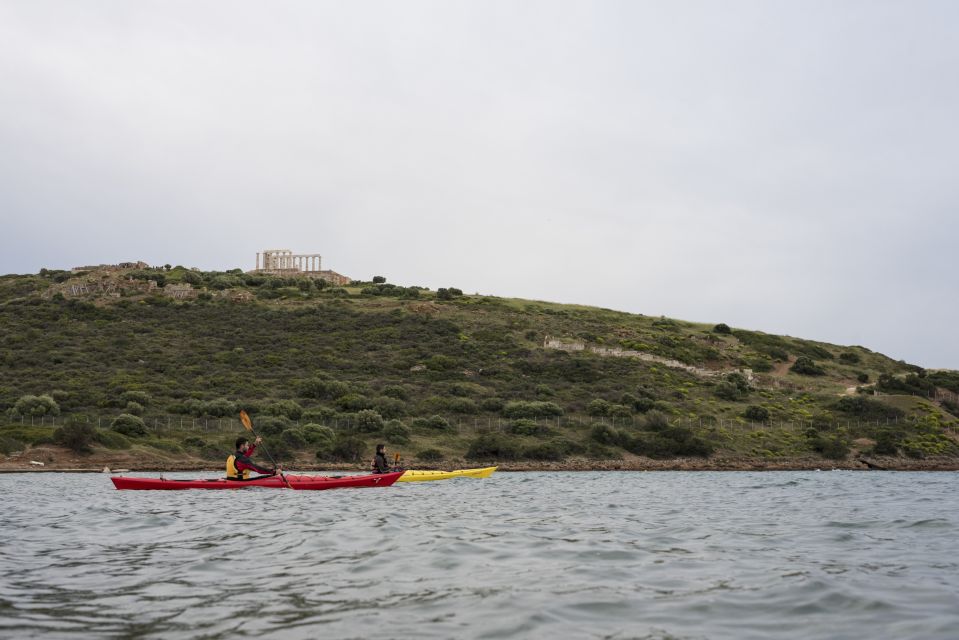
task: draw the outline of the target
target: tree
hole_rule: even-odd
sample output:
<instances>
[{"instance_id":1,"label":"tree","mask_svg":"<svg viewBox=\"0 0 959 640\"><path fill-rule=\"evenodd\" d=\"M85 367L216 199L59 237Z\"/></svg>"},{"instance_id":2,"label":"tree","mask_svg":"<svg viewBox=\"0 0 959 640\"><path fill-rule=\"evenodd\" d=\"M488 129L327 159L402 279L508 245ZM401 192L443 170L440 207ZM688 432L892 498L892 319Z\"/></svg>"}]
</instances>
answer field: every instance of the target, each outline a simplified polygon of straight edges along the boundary
<instances>
[{"instance_id":1,"label":"tree","mask_svg":"<svg viewBox=\"0 0 959 640\"><path fill-rule=\"evenodd\" d=\"M114 419L110 427L115 431L123 435L130 437L141 437L147 435L147 428L143 420L137 416L129 414L122 414Z\"/></svg>"},{"instance_id":2,"label":"tree","mask_svg":"<svg viewBox=\"0 0 959 640\"><path fill-rule=\"evenodd\" d=\"M55 416L60 414L60 408L56 401L49 395L42 395L38 396L28 395L24 395L17 400L12 409L13 414L19 416L43 416L50 415Z\"/></svg>"},{"instance_id":3,"label":"tree","mask_svg":"<svg viewBox=\"0 0 959 640\"><path fill-rule=\"evenodd\" d=\"M375 284L386 283L386 277L382 276L374 276L371 281Z\"/></svg>"},{"instance_id":4,"label":"tree","mask_svg":"<svg viewBox=\"0 0 959 640\"><path fill-rule=\"evenodd\" d=\"M727 324L723 323L719 323L713 327L713 332L720 334L731 334L732 332L731 328Z\"/></svg>"}]
</instances>

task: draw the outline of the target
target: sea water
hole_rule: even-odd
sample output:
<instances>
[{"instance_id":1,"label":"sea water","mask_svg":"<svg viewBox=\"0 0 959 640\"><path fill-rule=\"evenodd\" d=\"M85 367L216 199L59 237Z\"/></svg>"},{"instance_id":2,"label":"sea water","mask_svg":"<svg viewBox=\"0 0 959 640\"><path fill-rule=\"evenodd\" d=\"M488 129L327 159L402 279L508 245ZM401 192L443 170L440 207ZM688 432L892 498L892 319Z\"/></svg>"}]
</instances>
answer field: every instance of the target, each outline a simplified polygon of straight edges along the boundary
<instances>
[{"instance_id":1,"label":"sea water","mask_svg":"<svg viewBox=\"0 0 959 640\"><path fill-rule=\"evenodd\" d=\"M391 487L313 492L251 488L238 491L116 491L105 474L0 474L4 511L0 524L0 637L12 638L662 638L957 638L959 629L959 473L809 471L805 472L631 472L495 473L491 478L398 484Z\"/></svg>"}]
</instances>

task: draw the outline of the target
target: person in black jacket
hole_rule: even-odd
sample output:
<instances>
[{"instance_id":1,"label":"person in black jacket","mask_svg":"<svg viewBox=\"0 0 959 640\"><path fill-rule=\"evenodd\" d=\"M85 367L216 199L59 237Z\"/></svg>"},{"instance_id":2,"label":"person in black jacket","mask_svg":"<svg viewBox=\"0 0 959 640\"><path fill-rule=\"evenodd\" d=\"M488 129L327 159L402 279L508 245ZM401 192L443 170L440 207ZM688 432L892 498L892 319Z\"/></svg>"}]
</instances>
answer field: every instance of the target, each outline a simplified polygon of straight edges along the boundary
<instances>
[{"instance_id":1,"label":"person in black jacket","mask_svg":"<svg viewBox=\"0 0 959 640\"><path fill-rule=\"evenodd\" d=\"M375 474L381 474L390 473L391 471L390 467L387 461L385 449L385 444L377 444L375 456L371 462L371 472Z\"/></svg>"}]
</instances>

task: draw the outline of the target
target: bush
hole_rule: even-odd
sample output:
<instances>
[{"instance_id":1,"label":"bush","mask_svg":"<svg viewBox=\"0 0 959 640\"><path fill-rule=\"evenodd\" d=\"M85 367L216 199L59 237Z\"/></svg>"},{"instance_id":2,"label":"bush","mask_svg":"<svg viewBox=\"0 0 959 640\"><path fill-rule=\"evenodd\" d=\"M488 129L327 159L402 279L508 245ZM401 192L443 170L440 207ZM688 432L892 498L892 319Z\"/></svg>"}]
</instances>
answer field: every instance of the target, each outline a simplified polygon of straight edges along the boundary
<instances>
[{"instance_id":1,"label":"bush","mask_svg":"<svg viewBox=\"0 0 959 640\"><path fill-rule=\"evenodd\" d=\"M444 454L440 450L433 448L427 448L417 453L415 456L418 460L427 461L438 461L444 459Z\"/></svg>"},{"instance_id":2,"label":"bush","mask_svg":"<svg viewBox=\"0 0 959 640\"><path fill-rule=\"evenodd\" d=\"M11 411L15 416L56 416L60 414L60 408L56 401L49 395L42 395L38 396L30 395L22 395L15 403Z\"/></svg>"},{"instance_id":3,"label":"bush","mask_svg":"<svg viewBox=\"0 0 959 640\"><path fill-rule=\"evenodd\" d=\"M540 424L533 420L529 419L519 419L511 422L509 429L510 433L517 435L528 436L541 436L546 434L550 431L548 427Z\"/></svg>"},{"instance_id":4,"label":"bush","mask_svg":"<svg viewBox=\"0 0 959 640\"><path fill-rule=\"evenodd\" d=\"M319 399L332 399L344 396L349 393L350 389L348 384L334 380L330 380L319 378L312 378L299 383L298 388L299 397Z\"/></svg>"},{"instance_id":5,"label":"bush","mask_svg":"<svg viewBox=\"0 0 959 640\"><path fill-rule=\"evenodd\" d=\"M858 354L851 352L844 352L839 354L839 361L845 364L858 364L861 360Z\"/></svg>"},{"instance_id":6,"label":"bush","mask_svg":"<svg viewBox=\"0 0 959 640\"><path fill-rule=\"evenodd\" d=\"M532 460L555 461L559 461L565 459L566 455L566 447L564 443L560 441L550 441L533 445L524 449L522 453L523 458Z\"/></svg>"},{"instance_id":7,"label":"bush","mask_svg":"<svg viewBox=\"0 0 959 640\"><path fill-rule=\"evenodd\" d=\"M863 384L868 383L868 382L870 378L868 374L864 372L861 372L857 374L857 380L858 382Z\"/></svg>"},{"instance_id":8,"label":"bush","mask_svg":"<svg viewBox=\"0 0 959 640\"><path fill-rule=\"evenodd\" d=\"M608 415L611 403L603 399L594 399L587 404L586 409L586 413L591 416L599 417Z\"/></svg>"},{"instance_id":9,"label":"bush","mask_svg":"<svg viewBox=\"0 0 959 640\"><path fill-rule=\"evenodd\" d=\"M152 399L149 393L137 390L130 390L132 391L127 391L121 394L121 401L126 403L133 402L137 403L143 406L149 405Z\"/></svg>"},{"instance_id":10,"label":"bush","mask_svg":"<svg viewBox=\"0 0 959 640\"><path fill-rule=\"evenodd\" d=\"M410 442L411 430L398 420L390 420L385 425L383 429L383 434L386 441L392 444L407 444Z\"/></svg>"},{"instance_id":11,"label":"bush","mask_svg":"<svg viewBox=\"0 0 959 640\"><path fill-rule=\"evenodd\" d=\"M896 407L886 404L882 402L861 396L844 396L833 405L836 410L865 419L873 420L874 419L896 418L903 417L906 413Z\"/></svg>"},{"instance_id":12,"label":"bush","mask_svg":"<svg viewBox=\"0 0 959 640\"><path fill-rule=\"evenodd\" d=\"M561 416L564 412L559 406L552 402L534 401L529 402L519 401L514 401L506 404L502 411L505 416L509 418L526 418L549 417Z\"/></svg>"},{"instance_id":13,"label":"bush","mask_svg":"<svg viewBox=\"0 0 959 640\"><path fill-rule=\"evenodd\" d=\"M302 433L307 442L311 444L322 444L320 443L332 444L335 438L335 433L333 429L329 427L314 423L308 423L302 427Z\"/></svg>"},{"instance_id":14,"label":"bush","mask_svg":"<svg viewBox=\"0 0 959 640\"><path fill-rule=\"evenodd\" d=\"M871 452L876 455L897 455L900 442L900 436L890 429L883 429L876 435L876 443Z\"/></svg>"},{"instance_id":15,"label":"bush","mask_svg":"<svg viewBox=\"0 0 959 640\"><path fill-rule=\"evenodd\" d=\"M275 416L284 416L292 420L297 420L301 418L303 413L303 409L299 404L292 400L281 400L272 403L265 408L266 413Z\"/></svg>"},{"instance_id":16,"label":"bush","mask_svg":"<svg viewBox=\"0 0 959 640\"><path fill-rule=\"evenodd\" d=\"M382 389L382 395L404 401L409 399L409 392L406 387L395 385L388 385Z\"/></svg>"},{"instance_id":17,"label":"bush","mask_svg":"<svg viewBox=\"0 0 959 640\"><path fill-rule=\"evenodd\" d=\"M825 375L825 370L814 362L815 361L806 356L799 356L790 369L791 371L798 374L812 376L818 376Z\"/></svg>"},{"instance_id":18,"label":"bush","mask_svg":"<svg viewBox=\"0 0 959 640\"><path fill-rule=\"evenodd\" d=\"M367 447L365 440L355 434L341 433L338 434L331 450L331 458L334 460L353 463L358 462L362 459L366 451Z\"/></svg>"},{"instance_id":19,"label":"bush","mask_svg":"<svg viewBox=\"0 0 959 640\"><path fill-rule=\"evenodd\" d=\"M597 423L592 426L590 433L590 439L595 442L604 445L617 445L620 441L620 435L616 429L609 425Z\"/></svg>"},{"instance_id":20,"label":"bush","mask_svg":"<svg viewBox=\"0 0 959 640\"><path fill-rule=\"evenodd\" d=\"M414 418L411 423L414 428L422 430L445 431L453 431L454 429L446 419L438 415L434 415L429 418Z\"/></svg>"},{"instance_id":21,"label":"bush","mask_svg":"<svg viewBox=\"0 0 959 640\"><path fill-rule=\"evenodd\" d=\"M382 416L377 411L369 409L360 410L356 415L356 426L357 430L363 433L375 433L380 431L384 425L384 421Z\"/></svg>"},{"instance_id":22,"label":"bush","mask_svg":"<svg viewBox=\"0 0 959 640\"><path fill-rule=\"evenodd\" d=\"M447 409L455 413L468 414L478 414L479 408L475 401L469 398L462 398L456 397L447 400L446 405Z\"/></svg>"},{"instance_id":23,"label":"bush","mask_svg":"<svg viewBox=\"0 0 959 640\"><path fill-rule=\"evenodd\" d=\"M26 445L18 440L5 435L0 437L0 453L7 455L17 451L22 451Z\"/></svg>"},{"instance_id":24,"label":"bush","mask_svg":"<svg viewBox=\"0 0 959 640\"><path fill-rule=\"evenodd\" d=\"M386 283L386 278L382 276L374 276L371 281L375 284Z\"/></svg>"},{"instance_id":25,"label":"bush","mask_svg":"<svg viewBox=\"0 0 959 640\"><path fill-rule=\"evenodd\" d=\"M290 428L283 431L280 435L280 442L291 449L298 450L304 448L308 442L305 434L303 430L299 428Z\"/></svg>"},{"instance_id":26,"label":"bush","mask_svg":"<svg viewBox=\"0 0 959 640\"><path fill-rule=\"evenodd\" d=\"M112 450L121 450L128 449L132 446L130 441L124 436L112 430L96 430L94 437L95 441L106 448Z\"/></svg>"},{"instance_id":27,"label":"bush","mask_svg":"<svg viewBox=\"0 0 959 640\"><path fill-rule=\"evenodd\" d=\"M283 417L271 416L266 416L257 419L254 425L258 433L263 436L278 436L290 426L290 421Z\"/></svg>"},{"instance_id":28,"label":"bush","mask_svg":"<svg viewBox=\"0 0 959 640\"><path fill-rule=\"evenodd\" d=\"M743 414L746 419L756 422L766 422L770 416L769 411L763 407L754 405L750 405L746 409Z\"/></svg>"},{"instance_id":29,"label":"bush","mask_svg":"<svg viewBox=\"0 0 959 640\"><path fill-rule=\"evenodd\" d=\"M95 439L96 430L93 425L87 422L70 421L65 425L55 430L53 437L55 443L68 448L73 451L79 453L87 453L91 451L91 446Z\"/></svg>"},{"instance_id":30,"label":"bush","mask_svg":"<svg viewBox=\"0 0 959 640\"><path fill-rule=\"evenodd\" d=\"M719 334L731 334L732 332L731 328L727 324L723 323L719 323L713 327L712 332Z\"/></svg>"},{"instance_id":31,"label":"bush","mask_svg":"<svg viewBox=\"0 0 959 640\"><path fill-rule=\"evenodd\" d=\"M142 415L144 411L144 407L140 403L133 401L129 401L124 409L125 413L138 416Z\"/></svg>"},{"instance_id":32,"label":"bush","mask_svg":"<svg viewBox=\"0 0 959 640\"><path fill-rule=\"evenodd\" d=\"M845 459L850 450L849 443L844 437L839 434L826 434L820 433L810 439L810 445L812 449L827 459L839 460Z\"/></svg>"},{"instance_id":33,"label":"bush","mask_svg":"<svg viewBox=\"0 0 959 640\"><path fill-rule=\"evenodd\" d=\"M514 460L518 458L520 451L518 443L512 438L499 433L487 433L479 436L471 442L465 457L471 459L494 460Z\"/></svg>"},{"instance_id":34,"label":"bush","mask_svg":"<svg viewBox=\"0 0 959 640\"><path fill-rule=\"evenodd\" d=\"M132 437L141 437L147 435L147 428L143 420L137 416L129 414L122 414L114 419L111 424L111 429L125 436Z\"/></svg>"}]
</instances>

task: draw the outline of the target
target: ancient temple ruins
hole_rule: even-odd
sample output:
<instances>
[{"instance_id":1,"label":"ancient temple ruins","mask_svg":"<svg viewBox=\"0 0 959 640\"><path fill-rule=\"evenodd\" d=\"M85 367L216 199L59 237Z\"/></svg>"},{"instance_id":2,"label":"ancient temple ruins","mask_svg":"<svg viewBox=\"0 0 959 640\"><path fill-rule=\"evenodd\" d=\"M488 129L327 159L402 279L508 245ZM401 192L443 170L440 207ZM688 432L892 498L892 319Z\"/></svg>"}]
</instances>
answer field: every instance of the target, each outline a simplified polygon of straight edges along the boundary
<instances>
[{"instance_id":1,"label":"ancient temple ruins","mask_svg":"<svg viewBox=\"0 0 959 640\"><path fill-rule=\"evenodd\" d=\"M321 270L321 256L317 254L295 254L289 249L268 249L256 254L256 267L253 273L289 276L302 276L322 279L341 286L349 284L350 278L330 270Z\"/></svg>"}]
</instances>

